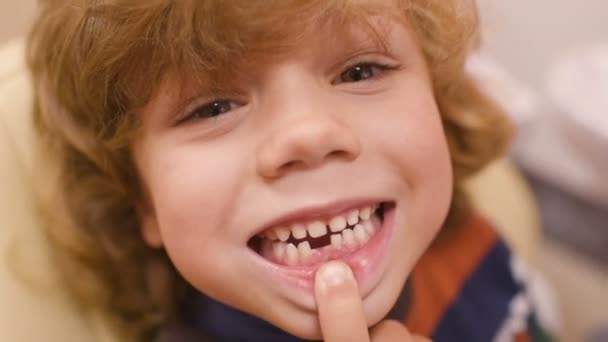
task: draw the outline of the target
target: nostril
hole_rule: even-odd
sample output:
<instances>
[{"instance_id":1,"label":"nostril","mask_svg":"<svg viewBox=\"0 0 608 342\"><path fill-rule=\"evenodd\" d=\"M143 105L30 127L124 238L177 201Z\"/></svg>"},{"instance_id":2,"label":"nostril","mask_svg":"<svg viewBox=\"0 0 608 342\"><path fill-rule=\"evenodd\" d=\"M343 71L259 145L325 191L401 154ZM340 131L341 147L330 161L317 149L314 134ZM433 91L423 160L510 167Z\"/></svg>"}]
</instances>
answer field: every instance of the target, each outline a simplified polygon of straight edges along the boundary
<instances>
[{"instance_id":1,"label":"nostril","mask_svg":"<svg viewBox=\"0 0 608 342\"><path fill-rule=\"evenodd\" d=\"M301 162L293 160L288 162L283 165L282 166L283 169L292 169L296 167L297 167L298 164L301 163Z\"/></svg>"},{"instance_id":2,"label":"nostril","mask_svg":"<svg viewBox=\"0 0 608 342\"><path fill-rule=\"evenodd\" d=\"M340 150L330 152L327 156L329 158L348 158L348 157L350 154L348 152Z\"/></svg>"},{"instance_id":3,"label":"nostril","mask_svg":"<svg viewBox=\"0 0 608 342\"><path fill-rule=\"evenodd\" d=\"M280 177L292 171L299 171L310 168L316 168L329 161L334 162L350 162L356 159L360 153L361 147L359 141L349 134L332 131L324 128L321 133L314 130L311 134L308 128L304 133L301 129L295 132L289 131L290 135L286 137L273 137L269 142L262 145L257 158L258 173L265 178L275 178Z\"/></svg>"},{"instance_id":4,"label":"nostril","mask_svg":"<svg viewBox=\"0 0 608 342\"><path fill-rule=\"evenodd\" d=\"M321 158L310 158L299 160L291 160L283 164L280 169L284 171L301 169L308 168L312 168L316 167L320 165L325 161L332 159L341 159L348 160L351 154L345 151L340 150L336 150L328 153Z\"/></svg>"},{"instance_id":5,"label":"nostril","mask_svg":"<svg viewBox=\"0 0 608 342\"><path fill-rule=\"evenodd\" d=\"M287 162L280 166L280 167L277 171L277 175L285 174L287 172L295 171L299 169L304 169L308 166L305 165L303 161L296 160L292 160L292 161Z\"/></svg>"}]
</instances>

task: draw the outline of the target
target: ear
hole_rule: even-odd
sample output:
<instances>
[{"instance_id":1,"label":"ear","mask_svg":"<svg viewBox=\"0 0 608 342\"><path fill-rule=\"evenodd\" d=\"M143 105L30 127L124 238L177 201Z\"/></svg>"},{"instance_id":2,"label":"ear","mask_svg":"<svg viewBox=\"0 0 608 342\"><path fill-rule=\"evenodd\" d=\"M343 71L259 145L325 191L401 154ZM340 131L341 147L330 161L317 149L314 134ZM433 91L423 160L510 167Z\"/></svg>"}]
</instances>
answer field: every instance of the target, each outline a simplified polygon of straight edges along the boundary
<instances>
[{"instance_id":1,"label":"ear","mask_svg":"<svg viewBox=\"0 0 608 342\"><path fill-rule=\"evenodd\" d=\"M159 248L163 247L163 241L154 209L146 203L141 203L136 206L137 215L139 220L140 226L140 233L145 243L149 246L153 248Z\"/></svg>"}]
</instances>

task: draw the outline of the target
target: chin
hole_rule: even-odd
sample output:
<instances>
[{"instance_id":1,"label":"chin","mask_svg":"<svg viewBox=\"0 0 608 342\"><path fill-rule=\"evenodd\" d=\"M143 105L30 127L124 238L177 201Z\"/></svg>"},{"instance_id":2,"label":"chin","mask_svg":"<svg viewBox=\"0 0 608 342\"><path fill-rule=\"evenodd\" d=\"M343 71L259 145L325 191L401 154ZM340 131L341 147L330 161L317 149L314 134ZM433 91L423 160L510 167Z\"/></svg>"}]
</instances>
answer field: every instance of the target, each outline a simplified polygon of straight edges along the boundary
<instances>
[{"instance_id":1,"label":"chin","mask_svg":"<svg viewBox=\"0 0 608 342\"><path fill-rule=\"evenodd\" d=\"M317 314L306 314L305 316L297 320L288 318L286 321L281 322L277 326L288 333L302 339L307 340L322 340L322 334L319 323Z\"/></svg>"},{"instance_id":2,"label":"chin","mask_svg":"<svg viewBox=\"0 0 608 342\"><path fill-rule=\"evenodd\" d=\"M368 328L373 326L380 322L385 317L386 317L395 304L401 292L404 282L397 282L394 284L381 284L363 300L363 306ZM281 312L292 312L280 316L271 321L272 324L292 335L305 340L317 341L323 339L317 313L304 312L298 309Z\"/></svg>"}]
</instances>

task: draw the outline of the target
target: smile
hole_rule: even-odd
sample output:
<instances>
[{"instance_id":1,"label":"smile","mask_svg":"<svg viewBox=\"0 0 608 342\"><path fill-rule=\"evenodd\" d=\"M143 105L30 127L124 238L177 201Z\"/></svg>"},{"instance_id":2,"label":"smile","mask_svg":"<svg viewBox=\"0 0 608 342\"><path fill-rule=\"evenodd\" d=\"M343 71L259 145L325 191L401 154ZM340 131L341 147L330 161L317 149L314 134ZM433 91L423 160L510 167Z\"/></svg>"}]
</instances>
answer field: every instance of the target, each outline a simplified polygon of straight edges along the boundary
<instances>
[{"instance_id":1,"label":"smile","mask_svg":"<svg viewBox=\"0 0 608 342\"><path fill-rule=\"evenodd\" d=\"M380 202L347 209L326 219L320 218L308 221L292 220L283 222L266 229L250 240L249 246L265 259L275 264L292 267L303 266L314 266L330 260L340 259L355 252L364 246L372 239L381 228L384 218L385 210L390 209L392 205L384 202Z\"/></svg>"},{"instance_id":2,"label":"smile","mask_svg":"<svg viewBox=\"0 0 608 342\"><path fill-rule=\"evenodd\" d=\"M381 225L384 207L380 204L352 209L332 217L328 220L317 220L305 223L299 222L273 227L258 235L259 242L259 253L266 259L277 264L291 266L310 266L334 259L338 259L357 250L373 237Z\"/></svg>"},{"instance_id":3,"label":"smile","mask_svg":"<svg viewBox=\"0 0 608 342\"><path fill-rule=\"evenodd\" d=\"M398 207L395 201L379 200L353 200L320 207L306 208L281 217L260 228L249 240L248 245L252 255L253 267L260 271L261 279L265 279L269 285L276 289L286 298L307 310L314 311L316 306L313 292L315 272L325 262L331 260L340 260L350 267L356 277L363 299L379 284L389 264L392 237L395 230ZM402 216L398 214L400 225L403 220Z\"/></svg>"}]
</instances>

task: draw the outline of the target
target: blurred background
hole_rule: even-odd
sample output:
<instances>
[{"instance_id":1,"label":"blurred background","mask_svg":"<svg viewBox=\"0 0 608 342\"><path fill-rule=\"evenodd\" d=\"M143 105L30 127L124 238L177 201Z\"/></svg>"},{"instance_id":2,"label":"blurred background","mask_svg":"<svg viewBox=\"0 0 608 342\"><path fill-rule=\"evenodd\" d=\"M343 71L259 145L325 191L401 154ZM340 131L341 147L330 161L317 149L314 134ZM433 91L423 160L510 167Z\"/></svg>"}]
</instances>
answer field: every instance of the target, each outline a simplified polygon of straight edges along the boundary
<instances>
[{"instance_id":1,"label":"blurred background","mask_svg":"<svg viewBox=\"0 0 608 342\"><path fill-rule=\"evenodd\" d=\"M511 114L519 130L509 157L525 177L537 201L541 226L541 239L533 257L533 264L544 276L554 291L560 310L563 341L608 341L608 0L507 0L479 0L482 16L484 47L468 66L490 92ZM0 47L25 34L34 14L35 0L8 1L0 0Z\"/></svg>"},{"instance_id":2,"label":"blurred background","mask_svg":"<svg viewBox=\"0 0 608 342\"><path fill-rule=\"evenodd\" d=\"M564 341L608 341L608 0L575 0L478 0L481 10L484 43L481 55L470 67L488 85L488 89L511 114L519 128L510 157L523 173L534 192L539 208L542 227L542 237L538 252L535 256L535 265L545 276L554 290L560 307Z\"/></svg>"}]
</instances>

